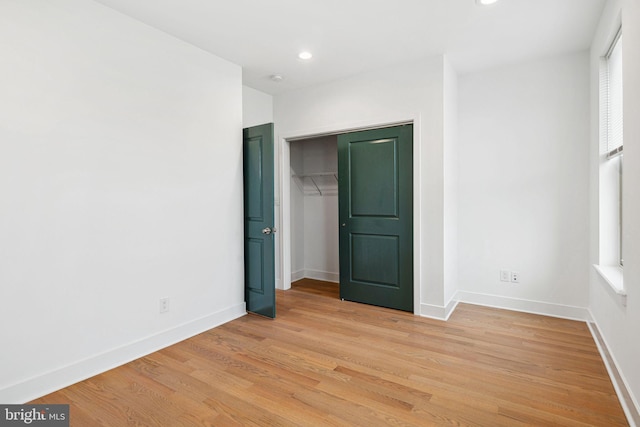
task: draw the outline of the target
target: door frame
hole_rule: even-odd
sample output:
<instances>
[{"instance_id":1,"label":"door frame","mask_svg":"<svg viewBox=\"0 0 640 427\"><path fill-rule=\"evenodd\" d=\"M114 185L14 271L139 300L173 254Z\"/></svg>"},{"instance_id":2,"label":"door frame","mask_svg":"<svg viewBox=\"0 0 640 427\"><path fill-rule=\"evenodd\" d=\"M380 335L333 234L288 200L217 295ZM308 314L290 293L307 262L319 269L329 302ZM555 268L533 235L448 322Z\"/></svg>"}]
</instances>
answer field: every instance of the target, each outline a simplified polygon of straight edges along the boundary
<instances>
[{"instance_id":1,"label":"door frame","mask_svg":"<svg viewBox=\"0 0 640 427\"><path fill-rule=\"evenodd\" d=\"M320 128L291 131L283 131L277 130L276 142L278 163L276 167L279 184L279 197L275 202L278 219L280 235L276 248L278 273L276 271L276 288L284 290L290 289L291 285L291 197L290 186L291 180L290 145L291 141L357 131L408 124L413 124L413 234L419 238L413 238L413 313L417 315L421 314L421 245L420 211L422 190L420 178L421 174L420 159L421 143L420 135L421 130L419 113L399 116L391 116L355 122L329 125Z\"/></svg>"}]
</instances>

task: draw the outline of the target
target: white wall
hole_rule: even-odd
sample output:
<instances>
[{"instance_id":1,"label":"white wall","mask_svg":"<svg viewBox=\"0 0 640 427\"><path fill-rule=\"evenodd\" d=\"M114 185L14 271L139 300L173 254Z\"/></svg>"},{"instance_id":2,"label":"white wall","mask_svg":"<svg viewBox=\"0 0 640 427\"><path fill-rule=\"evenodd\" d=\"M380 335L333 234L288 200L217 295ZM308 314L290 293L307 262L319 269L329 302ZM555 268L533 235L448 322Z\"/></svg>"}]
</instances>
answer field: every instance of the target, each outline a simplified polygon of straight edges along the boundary
<instances>
[{"instance_id":1,"label":"white wall","mask_svg":"<svg viewBox=\"0 0 640 427\"><path fill-rule=\"evenodd\" d=\"M445 317L444 266L443 246L445 237L443 213L444 185L443 144L443 101L445 97L443 80L445 58L435 57L412 63L374 71L327 84L274 96L274 117L276 125L276 138L279 144L284 144L283 139L312 135L333 133L368 126L414 120L414 198L415 220L414 227L416 259L414 263L416 312L437 317ZM284 225L280 238L289 239ZM286 266L288 254L285 248L283 264ZM283 225L287 223L286 213L283 209ZM282 158L287 162L286 153L281 153Z\"/></svg>"},{"instance_id":2,"label":"white wall","mask_svg":"<svg viewBox=\"0 0 640 427\"><path fill-rule=\"evenodd\" d=\"M320 280L339 282L339 234L338 223L339 217L338 194L333 194L319 196L305 195L304 205L305 219L305 234L304 238L305 250L305 276Z\"/></svg>"},{"instance_id":3,"label":"white wall","mask_svg":"<svg viewBox=\"0 0 640 427\"><path fill-rule=\"evenodd\" d=\"M244 314L242 226L242 101L240 68L87 0L6 0L0 3L0 78L0 279L2 307L0 314L0 403L22 403ZM170 312L159 315L159 297L170 297Z\"/></svg>"},{"instance_id":4,"label":"white wall","mask_svg":"<svg viewBox=\"0 0 640 427\"><path fill-rule=\"evenodd\" d=\"M305 218L304 235L304 265L305 277L336 282L339 282L339 231L338 226L339 214L337 182L334 177L316 178L323 194L311 193L304 196L304 214ZM304 173L308 174L333 172L337 174L338 163L337 152L337 135L332 135L325 137L303 141L299 143L303 148Z\"/></svg>"},{"instance_id":5,"label":"white wall","mask_svg":"<svg viewBox=\"0 0 640 427\"><path fill-rule=\"evenodd\" d=\"M243 122L243 128L245 128L273 122L273 99L272 95L267 94L247 86L242 86L242 100Z\"/></svg>"},{"instance_id":6,"label":"white wall","mask_svg":"<svg viewBox=\"0 0 640 427\"><path fill-rule=\"evenodd\" d=\"M624 273L624 285L627 292L626 307L594 269L590 269L590 308L598 328L603 337L627 387L631 391L636 413L640 410L640 342L638 338L640 329L640 201L638 197L640 190L640 101L640 50L638 44L640 37L640 3L636 0L609 1L606 7L591 48L591 176L590 231L591 240L590 253L590 263L599 264L598 216L599 194L599 137L598 126L599 58L605 53L620 22L620 14L623 28L624 142L623 246L625 258Z\"/></svg>"},{"instance_id":7,"label":"white wall","mask_svg":"<svg viewBox=\"0 0 640 427\"><path fill-rule=\"evenodd\" d=\"M588 210L589 70L587 53L579 53L460 76L459 81L459 268L460 300L555 315L584 319L588 318L588 217L584 213ZM499 281L502 269L519 272L520 284Z\"/></svg>"},{"instance_id":8,"label":"white wall","mask_svg":"<svg viewBox=\"0 0 640 427\"><path fill-rule=\"evenodd\" d=\"M290 146L290 163L292 174L290 199L291 213L291 270L292 282L306 277L321 280L338 281L339 266L338 247L338 210L337 181L333 177L325 182L326 177L315 177L316 183L320 188L320 194L309 178L301 179L303 175L322 173L331 171L337 173L337 137L334 135L325 137L308 139L292 142Z\"/></svg>"},{"instance_id":9,"label":"white wall","mask_svg":"<svg viewBox=\"0 0 640 427\"><path fill-rule=\"evenodd\" d=\"M444 62L443 89L445 95L443 99L444 118L443 129L443 147L444 211L443 222L445 239L443 252L444 256L444 300L446 304L451 304L459 287L458 220L458 201L459 197L458 190L459 183L458 154L458 77L449 63L446 59Z\"/></svg>"}]
</instances>

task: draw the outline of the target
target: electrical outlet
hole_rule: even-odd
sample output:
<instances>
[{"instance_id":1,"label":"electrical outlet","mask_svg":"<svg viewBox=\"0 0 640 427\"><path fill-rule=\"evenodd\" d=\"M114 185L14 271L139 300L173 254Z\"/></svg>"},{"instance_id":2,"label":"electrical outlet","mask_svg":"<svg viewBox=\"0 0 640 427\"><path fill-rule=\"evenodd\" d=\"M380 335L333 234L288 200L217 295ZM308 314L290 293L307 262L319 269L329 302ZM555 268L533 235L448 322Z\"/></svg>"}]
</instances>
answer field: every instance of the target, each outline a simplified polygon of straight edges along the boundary
<instances>
[{"instance_id":1,"label":"electrical outlet","mask_svg":"<svg viewBox=\"0 0 640 427\"><path fill-rule=\"evenodd\" d=\"M511 278L510 278L512 283L519 283L520 279L519 281L520 276L519 273L515 272L511 272Z\"/></svg>"},{"instance_id":2,"label":"electrical outlet","mask_svg":"<svg viewBox=\"0 0 640 427\"><path fill-rule=\"evenodd\" d=\"M501 270L500 273L500 280L504 282L509 282L511 277L511 272L510 272L506 270Z\"/></svg>"},{"instance_id":3,"label":"electrical outlet","mask_svg":"<svg viewBox=\"0 0 640 427\"><path fill-rule=\"evenodd\" d=\"M163 298L160 298L159 311L161 313L165 313L169 311L169 298L167 297Z\"/></svg>"}]
</instances>

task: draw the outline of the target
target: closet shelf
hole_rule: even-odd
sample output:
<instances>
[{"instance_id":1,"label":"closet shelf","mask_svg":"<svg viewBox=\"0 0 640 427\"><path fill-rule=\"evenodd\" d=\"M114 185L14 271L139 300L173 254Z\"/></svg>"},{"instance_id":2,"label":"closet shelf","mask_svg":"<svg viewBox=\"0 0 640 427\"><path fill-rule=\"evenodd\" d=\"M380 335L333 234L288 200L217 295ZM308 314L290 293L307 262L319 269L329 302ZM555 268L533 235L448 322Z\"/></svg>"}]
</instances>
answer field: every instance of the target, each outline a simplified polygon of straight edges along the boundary
<instances>
[{"instance_id":1,"label":"closet shelf","mask_svg":"<svg viewBox=\"0 0 640 427\"><path fill-rule=\"evenodd\" d=\"M333 195L338 194L338 176L337 172L319 172L321 173L298 174L292 175L300 190L306 195L317 195L321 196L326 195Z\"/></svg>"}]
</instances>

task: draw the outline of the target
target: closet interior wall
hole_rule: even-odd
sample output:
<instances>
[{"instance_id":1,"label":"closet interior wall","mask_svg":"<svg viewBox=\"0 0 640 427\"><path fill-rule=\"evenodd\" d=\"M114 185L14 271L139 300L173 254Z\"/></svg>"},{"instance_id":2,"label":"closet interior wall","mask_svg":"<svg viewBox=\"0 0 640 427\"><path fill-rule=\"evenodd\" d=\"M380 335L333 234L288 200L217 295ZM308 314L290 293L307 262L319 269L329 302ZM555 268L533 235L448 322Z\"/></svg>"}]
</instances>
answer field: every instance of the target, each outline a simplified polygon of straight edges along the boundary
<instances>
[{"instance_id":1,"label":"closet interior wall","mask_svg":"<svg viewBox=\"0 0 640 427\"><path fill-rule=\"evenodd\" d=\"M291 248L292 282L304 278L310 278L335 282L339 282L338 203L337 136L333 135L291 142L290 147L291 175L291 217L292 237Z\"/></svg>"}]
</instances>

